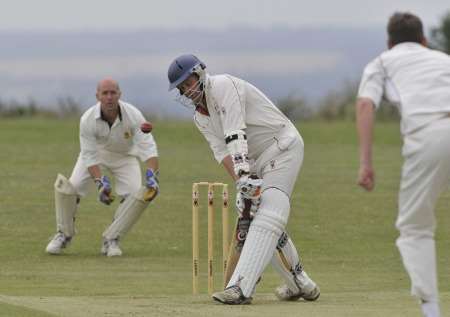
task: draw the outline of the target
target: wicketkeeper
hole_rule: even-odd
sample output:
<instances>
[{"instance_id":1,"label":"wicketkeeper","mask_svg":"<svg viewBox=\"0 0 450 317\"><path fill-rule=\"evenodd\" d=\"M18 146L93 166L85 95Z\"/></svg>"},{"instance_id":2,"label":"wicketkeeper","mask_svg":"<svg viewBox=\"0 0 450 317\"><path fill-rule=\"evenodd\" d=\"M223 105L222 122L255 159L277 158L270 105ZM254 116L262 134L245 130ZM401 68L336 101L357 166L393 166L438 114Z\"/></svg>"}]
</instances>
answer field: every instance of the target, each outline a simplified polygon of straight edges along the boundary
<instances>
[{"instance_id":1,"label":"wicketkeeper","mask_svg":"<svg viewBox=\"0 0 450 317\"><path fill-rule=\"evenodd\" d=\"M450 57L446 54L427 48L421 21L417 16L409 13L396 13L390 18L387 29L389 50L382 53L366 66L359 88L357 105L357 120L360 143L360 156L359 185L369 191L374 188L375 178L372 163L372 135L374 112L383 97L397 105L401 115L401 131L404 142L402 153L404 160L400 185L398 205L399 209L396 226L400 233L397 242L405 267L410 276L412 294L419 297L424 316L429 317L439 317L436 253L434 236L436 225L435 213L434 209L439 196L448 186L450 179Z\"/></svg>"},{"instance_id":2,"label":"wicketkeeper","mask_svg":"<svg viewBox=\"0 0 450 317\"><path fill-rule=\"evenodd\" d=\"M145 118L139 110L132 105L120 100L121 93L118 83L111 79L105 79L99 82L96 95L98 103L87 110L80 119L80 145L81 151L69 180L59 173L55 183L55 201L57 232L46 248L46 252L53 254L60 254L63 248L67 247L76 233L74 223L75 217L81 197L85 196L92 184L98 189L98 201L109 206L114 200L112 182L103 172L109 171L115 177L115 191L120 202L111 224L103 233L103 241L101 249L101 253L109 257L123 255L118 243L138 220L144 210L159 192L157 147L151 134L144 134L140 129L141 124L145 122ZM142 186L141 168L137 158L146 164L146 172L144 186Z\"/></svg>"},{"instance_id":3,"label":"wicketkeeper","mask_svg":"<svg viewBox=\"0 0 450 317\"><path fill-rule=\"evenodd\" d=\"M291 239L286 235L285 230L290 211L290 199L295 182L303 160L303 140L295 127L273 104L263 93L247 82L227 74L211 76L205 72L206 65L193 55L188 54L177 57L169 67L168 74L170 85L169 90L177 88L180 94L180 102L195 106L194 122L209 144L217 161L222 164L236 182L238 201L244 199L251 200L257 210L251 223L241 255L233 274L225 290L213 294L213 299L226 304L242 304L249 303L257 282L270 261L287 284L276 289L276 294L280 300L295 300L302 298L315 301L320 295L319 287L308 276L304 270L297 252ZM250 174L256 174L259 179L251 178ZM237 204L242 211L244 204Z\"/></svg>"}]
</instances>

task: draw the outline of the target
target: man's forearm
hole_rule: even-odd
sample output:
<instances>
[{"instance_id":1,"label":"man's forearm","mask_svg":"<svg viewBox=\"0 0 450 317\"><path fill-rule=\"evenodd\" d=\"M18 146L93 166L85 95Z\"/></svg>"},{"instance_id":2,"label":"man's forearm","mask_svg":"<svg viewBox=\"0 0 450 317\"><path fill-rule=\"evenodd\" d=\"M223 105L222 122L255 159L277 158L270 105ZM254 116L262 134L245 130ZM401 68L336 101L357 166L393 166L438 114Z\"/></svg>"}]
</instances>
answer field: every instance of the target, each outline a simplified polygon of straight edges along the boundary
<instances>
[{"instance_id":1,"label":"man's forearm","mask_svg":"<svg viewBox=\"0 0 450 317\"><path fill-rule=\"evenodd\" d=\"M356 107L356 114L357 128L359 140L359 149L360 165L371 166L372 164L372 152L374 116L374 107L373 103L370 99L366 98L361 98L357 100Z\"/></svg>"},{"instance_id":2,"label":"man's forearm","mask_svg":"<svg viewBox=\"0 0 450 317\"><path fill-rule=\"evenodd\" d=\"M155 173L156 172L159 170L159 164L158 157L151 157L146 161L146 165L148 169L152 169Z\"/></svg>"},{"instance_id":3,"label":"man's forearm","mask_svg":"<svg viewBox=\"0 0 450 317\"><path fill-rule=\"evenodd\" d=\"M88 166L88 171L93 179L100 179L102 175L100 167L97 165L93 165L89 167Z\"/></svg>"},{"instance_id":4,"label":"man's forearm","mask_svg":"<svg viewBox=\"0 0 450 317\"><path fill-rule=\"evenodd\" d=\"M232 178L235 182L236 181L240 178L235 174L234 169L234 167L231 156L229 155L223 159L222 164L225 168L228 173Z\"/></svg>"}]
</instances>

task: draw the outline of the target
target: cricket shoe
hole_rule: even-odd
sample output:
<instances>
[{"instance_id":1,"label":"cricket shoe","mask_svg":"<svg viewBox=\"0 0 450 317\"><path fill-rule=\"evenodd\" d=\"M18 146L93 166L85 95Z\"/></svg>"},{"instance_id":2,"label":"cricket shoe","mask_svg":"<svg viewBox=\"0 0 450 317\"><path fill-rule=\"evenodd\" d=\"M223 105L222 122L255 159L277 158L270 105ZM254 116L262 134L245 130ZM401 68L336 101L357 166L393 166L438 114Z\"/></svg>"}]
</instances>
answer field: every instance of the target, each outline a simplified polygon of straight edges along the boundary
<instances>
[{"instance_id":1,"label":"cricket shoe","mask_svg":"<svg viewBox=\"0 0 450 317\"><path fill-rule=\"evenodd\" d=\"M224 290L219 292L213 293L212 298L215 300L224 304L233 305L235 305L250 304L252 299L251 297L247 298L244 296L240 287L236 285L228 287Z\"/></svg>"},{"instance_id":2,"label":"cricket shoe","mask_svg":"<svg viewBox=\"0 0 450 317\"><path fill-rule=\"evenodd\" d=\"M61 254L63 248L66 248L69 244L71 240L71 237L67 237L61 232L57 232L50 242L48 244L46 248L46 252L50 254L55 255Z\"/></svg>"},{"instance_id":3,"label":"cricket shoe","mask_svg":"<svg viewBox=\"0 0 450 317\"><path fill-rule=\"evenodd\" d=\"M114 239L110 240L104 240L103 243L101 250L101 253L109 257L121 256L122 255L122 251L121 250L118 243L118 239Z\"/></svg>"},{"instance_id":4,"label":"cricket shoe","mask_svg":"<svg viewBox=\"0 0 450 317\"><path fill-rule=\"evenodd\" d=\"M301 289L297 292L290 289L287 285L283 285L279 287L275 290L275 294L279 300L284 301L295 301L301 298L308 301L314 301L318 299L320 295L320 290L316 283L311 279L309 277L305 272L301 272L296 278L297 286Z\"/></svg>"}]
</instances>

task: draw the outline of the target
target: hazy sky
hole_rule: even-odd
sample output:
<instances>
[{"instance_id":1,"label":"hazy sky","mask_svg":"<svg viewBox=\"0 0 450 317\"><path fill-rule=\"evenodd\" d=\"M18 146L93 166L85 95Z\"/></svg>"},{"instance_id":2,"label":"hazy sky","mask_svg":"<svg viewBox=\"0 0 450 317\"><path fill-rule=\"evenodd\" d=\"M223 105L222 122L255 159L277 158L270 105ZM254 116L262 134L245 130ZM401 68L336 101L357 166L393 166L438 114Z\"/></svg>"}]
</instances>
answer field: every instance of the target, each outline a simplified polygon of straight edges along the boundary
<instances>
[{"instance_id":1,"label":"hazy sky","mask_svg":"<svg viewBox=\"0 0 450 317\"><path fill-rule=\"evenodd\" d=\"M74 1L54 0L0 0L0 30L20 29L25 30L70 30L113 29L118 30L152 28L183 28L187 27L212 28L224 28L232 26L248 26L269 28L275 26L329 26L356 27L380 25L384 26L389 15L396 10L411 11L418 14L427 25L436 25L444 13L450 9L450 0L375 0L371 1L357 0L254 0L149 0L78 0Z\"/></svg>"}]
</instances>

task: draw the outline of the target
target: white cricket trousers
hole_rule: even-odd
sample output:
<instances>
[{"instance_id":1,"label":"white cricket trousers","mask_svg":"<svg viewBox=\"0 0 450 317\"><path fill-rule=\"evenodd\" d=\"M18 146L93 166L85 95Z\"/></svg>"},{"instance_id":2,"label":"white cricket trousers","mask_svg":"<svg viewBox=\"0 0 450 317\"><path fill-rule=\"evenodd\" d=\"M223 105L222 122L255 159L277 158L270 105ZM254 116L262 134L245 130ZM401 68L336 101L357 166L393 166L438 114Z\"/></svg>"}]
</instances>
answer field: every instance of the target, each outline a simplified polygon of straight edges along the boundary
<instances>
[{"instance_id":1,"label":"white cricket trousers","mask_svg":"<svg viewBox=\"0 0 450 317\"><path fill-rule=\"evenodd\" d=\"M256 168L257 175L263 179L263 188L260 207L252 222L239 260L227 286L239 285L245 297L251 297L255 289L256 282L272 258L277 255L276 246L286 226L290 212L290 197L303 161L304 149L303 140L296 129L287 129L274 138L275 142L260 156L252 168ZM297 253L291 240L291 253ZM287 275L278 271L285 280ZM294 283L291 276L287 283ZM298 263L290 263L294 266Z\"/></svg>"},{"instance_id":2,"label":"white cricket trousers","mask_svg":"<svg viewBox=\"0 0 450 317\"><path fill-rule=\"evenodd\" d=\"M140 165L136 157L127 155L109 152L99 153L100 165L103 173L108 169L114 177L115 184L114 188L117 195L123 197L135 192L142 186L142 179ZM82 197L86 195L90 189L94 184L90 175L80 156L79 156L69 180L77 191L78 195Z\"/></svg>"},{"instance_id":3,"label":"white cricket trousers","mask_svg":"<svg viewBox=\"0 0 450 317\"><path fill-rule=\"evenodd\" d=\"M435 211L435 206L440 194L449 187L450 181L450 117L445 117L410 135L405 136L402 154L404 158L399 195L399 212L395 227L401 232L396 242L402 257L404 265L411 279L411 294L426 301L438 301L438 295L436 255L434 235L436 226Z\"/></svg>"}]
</instances>

